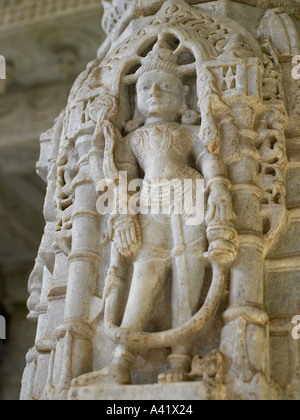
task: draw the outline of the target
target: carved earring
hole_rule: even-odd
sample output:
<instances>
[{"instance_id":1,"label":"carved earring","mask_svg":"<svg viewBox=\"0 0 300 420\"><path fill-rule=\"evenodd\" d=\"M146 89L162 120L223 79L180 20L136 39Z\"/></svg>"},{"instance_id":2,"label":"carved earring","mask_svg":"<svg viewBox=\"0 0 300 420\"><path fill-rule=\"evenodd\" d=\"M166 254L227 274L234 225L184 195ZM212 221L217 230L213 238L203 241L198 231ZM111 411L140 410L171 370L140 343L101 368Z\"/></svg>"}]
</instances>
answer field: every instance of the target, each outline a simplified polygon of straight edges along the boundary
<instances>
[{"instance_id":1,"label":"carved earring","mask_svg":"<svg viewBox=\"0 0 300 420\"><path fill-rule=\"evenodd\" d=\"M197 111L190 109L187 106L186 109L182 116L182 124L187 125L200 125L201 123L201 115Z\"/></svg>"},{"instance_id":2,"label":"carved earring","mask_svg":"<svg viewBox=\"0 0 300 420\"><path fill-rule=\"evenodd\" d=\"M200 125L201 123L201 115L196 111L188 107L186 99L188 94L190 90L189 86L184 86L184 95L182 109L182 118L181 120L182 124L187 125Z\"/></svg>"},{"instance_id":3,"label":"carved earring","mask_svg":"<svg viewBox=\"0 0 300 420\"><path fill-rule=\"evenodd\" d=\"M126 134L130 133L134 131L145 124L145 118L136 110L135 114L132 120L127 121L123 126L126 133Z\"/></svg>"}]
</instances>

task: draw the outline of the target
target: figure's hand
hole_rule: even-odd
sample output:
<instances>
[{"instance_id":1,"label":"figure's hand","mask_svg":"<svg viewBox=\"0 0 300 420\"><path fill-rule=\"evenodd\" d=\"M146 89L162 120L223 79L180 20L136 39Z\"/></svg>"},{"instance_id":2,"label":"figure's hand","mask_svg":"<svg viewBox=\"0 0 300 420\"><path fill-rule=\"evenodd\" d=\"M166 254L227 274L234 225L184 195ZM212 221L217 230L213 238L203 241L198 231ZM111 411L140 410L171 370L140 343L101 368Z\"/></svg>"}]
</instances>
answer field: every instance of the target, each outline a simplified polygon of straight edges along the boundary
<instances>
[{"instance_id":1,"label":"figure's hand","mask_svg":"<svg viewBox=\"0 0 300 420\"><path fill-rule=\"evenodd\" d=\"M126 257L134 257L139 251L141 247L142 243L142 236L141 229L137 220L136 216L130 215L120 215L111 219L111 237L114 243L120 254Z\"/></svg>"},{"instance_id":2,"label":"figure's hand","mask_svg":"<svg viewBox=\"0 0 300 420\"><path fill-rule=\"evenodd\" d=\"M230 192L228 188L225 184L217 184L211 186L211 189L208 201L208 210L206 220L208 224L214 221L223 223L230 222L234 221L235 215L233 209L232 198Z\"/></svg>"}]
</instances>

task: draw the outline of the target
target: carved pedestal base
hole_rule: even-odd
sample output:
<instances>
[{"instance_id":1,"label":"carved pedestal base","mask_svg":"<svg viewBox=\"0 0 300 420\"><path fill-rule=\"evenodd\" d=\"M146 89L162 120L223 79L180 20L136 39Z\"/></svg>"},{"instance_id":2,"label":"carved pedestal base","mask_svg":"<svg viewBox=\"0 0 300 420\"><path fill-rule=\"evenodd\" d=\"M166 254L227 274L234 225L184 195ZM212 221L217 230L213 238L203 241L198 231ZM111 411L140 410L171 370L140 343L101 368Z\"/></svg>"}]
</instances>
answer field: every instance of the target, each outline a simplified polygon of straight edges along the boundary
<instances>
[{"instance_id":1,"label":"carved pedestal base","mask_svg":"<svg viewBox=\"0 0 300 420\"><path fill-rule=\"evenodd\" d=\"M258 373L253 378L251 381L247 382L237 378L233 383L229 384L226 388L227 399L235 401L266 401L281 400L283 399L280 387L273 382L267 383L266 379L262 374Z\"/></svg>"},{"instance_id":2,"label":"carved pedestal base","mask_svg":"<svg viewBox=\"0 0 300 420\"><path fill-rule=\"evenodd\" d=\"M208 383L200 382L194 382L190 383L184 383L145 385L111 386L106 386L72 387L69 393L68 400L83 400L87 401L92 400L109 400L113 401L122 400L144 400L142 401L151 400L167 401L186 400L197 400L201 401L210 400L226 400L226 391L223 385L214 386Z\"/></svg>"},{"instance_id":3,"label":"carved pedestal base","mask_svg":"<svg viewBox=\"0 0 300 420\"><path fill-rule=\"evenodd\" d=\"M269 385L262 376L258 374L248 383L239 380L230 384L218 384L213 380L165 384L141 385L113 385L73 386L69 391L65 390L58 394L53 388L49 389L45 399L50 400L91 401L95 400L110 401L167 401L211 401L244 400L263 401L284 399L280 388L273 383ZM297 399L297 391L293 390L293 395L290 395L291 399Z\"/></svg>"}]
</instances>

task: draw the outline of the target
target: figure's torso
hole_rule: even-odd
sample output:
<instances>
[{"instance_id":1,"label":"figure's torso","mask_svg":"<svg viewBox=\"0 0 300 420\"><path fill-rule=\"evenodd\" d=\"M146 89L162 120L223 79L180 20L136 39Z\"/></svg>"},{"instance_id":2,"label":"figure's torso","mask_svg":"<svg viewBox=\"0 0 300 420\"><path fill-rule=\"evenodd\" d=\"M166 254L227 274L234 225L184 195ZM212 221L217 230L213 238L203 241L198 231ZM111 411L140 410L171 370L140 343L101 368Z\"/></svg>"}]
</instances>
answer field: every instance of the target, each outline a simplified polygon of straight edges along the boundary
<instances>
[{"instance_id":1,"label":"figure's torso","mask_svg":"<svg viewBox=\"0 0 300 420\"><path fill-rule=\"evenodd\" d=\"M189 137L179 124L175 123L162 123L160 124L150 125L137 130L134 134L131 144L132 150L145 174L145 180L160 179L173 179L180 176L186 169L189 164L192 148L191 141Z\"/></svg>"}]
</instances>

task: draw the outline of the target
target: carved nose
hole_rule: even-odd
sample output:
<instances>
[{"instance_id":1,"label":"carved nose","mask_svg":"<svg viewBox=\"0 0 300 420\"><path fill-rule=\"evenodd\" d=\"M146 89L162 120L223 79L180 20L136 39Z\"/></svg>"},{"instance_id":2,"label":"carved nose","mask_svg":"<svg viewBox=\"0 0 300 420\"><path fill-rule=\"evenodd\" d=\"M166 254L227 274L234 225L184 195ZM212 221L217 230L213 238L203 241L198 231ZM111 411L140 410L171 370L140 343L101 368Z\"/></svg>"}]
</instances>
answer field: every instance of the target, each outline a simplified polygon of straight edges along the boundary
<instances>
[{"instance_id":1,"label":"carved nose","mask_svg":"<svg viewBox=\"0 0 300 420\"><path fill-rule=\"evenodd\" d=\"M158 84L154 84L151 92L151 96L154 97L159 97L161 94L161 90Z\"/></svg>"}]
</instances>

